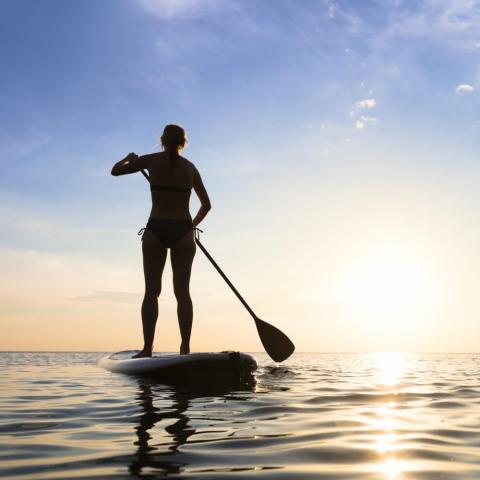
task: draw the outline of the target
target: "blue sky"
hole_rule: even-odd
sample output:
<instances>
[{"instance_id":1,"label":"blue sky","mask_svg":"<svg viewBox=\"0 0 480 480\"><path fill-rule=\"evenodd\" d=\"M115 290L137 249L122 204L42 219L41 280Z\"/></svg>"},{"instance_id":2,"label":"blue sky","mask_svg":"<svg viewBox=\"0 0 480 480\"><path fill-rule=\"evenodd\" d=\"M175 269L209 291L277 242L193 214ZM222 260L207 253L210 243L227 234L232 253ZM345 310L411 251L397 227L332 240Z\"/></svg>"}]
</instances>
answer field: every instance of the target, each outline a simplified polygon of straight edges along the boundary
<instances>
[{"instance_id":1,"label":"blue sky","mask_svg":"<svg viewBox=\"0 0 480 480\"><path fill-rule=\"evenodd\" d=\"M478 271L478 183L480 2L446 1L265 1L170 0L34 1L3 1L0 15L1 105L0 157L2 161L0 247L3 266L16 272L1 293L6 308L0 314L12 331L3 348L24 348L14 325L39 325L32 318L49 318L54 332L68 311L75 310L74 319L121 315L125 327L118 341L100 338L97 348L115 348L137 333L137 310L142 288L137 231L148 216L149 193L141 176L111 178L110 166L129 152L151 153L165 123L180 123L186 127L191 142L184 154L196 163L211 194L214 209L205 222L206 242L260 309L272 315L270 320L289 331L298 320L306 328L326 322L335 337L324 344L299 336L299 349L369 350L383 348L369 339L380 321L388 348L408 349L409 328L396 333L405 340L397 344L389 336L389 311L380 314L365 337L346 339L341 334L356 316L371 319L373 305L360 307L339 287L330 291L341 270L338 259L352 259L344 275L364 281L353 265L382 263L381 254L372 260L366 250L385 251L412 264L409 275L442 278L444 287L431 290L437 303L425 315L425 332L413 349L458 350L473 332L479 305L468 286ZM246 321L202 258L196 261L198 310L208 333L225 314L237 324ZM456 341L429 343L438 313L445 316L442 338L449 336L461 316L464 328ZM239 337L245 350L259 347L247 328ZM77 342L68 323L63 335L71 335L70 348L87 349L87 343ZM166 348L177 342L172 321ZM204 341L198 348L221 348L222 343ZM46 291L35 296L36 274ZM422 317L417 303L415 312L400 310L408 317ZM448 308L437 302L448 290ZM52 339L49 348L61 348L61 339ZM395 276L395 265L383 275ZM127 309L119 300L129 298Z\"/></svg>"}]
</instances>

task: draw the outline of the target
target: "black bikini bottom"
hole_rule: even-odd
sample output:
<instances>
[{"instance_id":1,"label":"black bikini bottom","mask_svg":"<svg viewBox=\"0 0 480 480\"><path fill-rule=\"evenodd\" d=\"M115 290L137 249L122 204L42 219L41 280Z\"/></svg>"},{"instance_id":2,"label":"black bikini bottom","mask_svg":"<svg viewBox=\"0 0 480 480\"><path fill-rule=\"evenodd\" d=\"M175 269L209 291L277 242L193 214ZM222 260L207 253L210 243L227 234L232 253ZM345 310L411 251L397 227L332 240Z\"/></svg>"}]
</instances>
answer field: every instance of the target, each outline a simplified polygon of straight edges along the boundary
<instances>
[{"instance_id":1,"label":"black bikini bottom","mask_svg":"<svg viewBox=\"0 0 480 480\"><path fill-rule=\"evenodd\" d=\"M193 230L192 220L188 219L176 219L154 218L150 218L145 229L149 229L166 248L170 248L176 244L180 239Z\"/></svg>"}]
</instances>

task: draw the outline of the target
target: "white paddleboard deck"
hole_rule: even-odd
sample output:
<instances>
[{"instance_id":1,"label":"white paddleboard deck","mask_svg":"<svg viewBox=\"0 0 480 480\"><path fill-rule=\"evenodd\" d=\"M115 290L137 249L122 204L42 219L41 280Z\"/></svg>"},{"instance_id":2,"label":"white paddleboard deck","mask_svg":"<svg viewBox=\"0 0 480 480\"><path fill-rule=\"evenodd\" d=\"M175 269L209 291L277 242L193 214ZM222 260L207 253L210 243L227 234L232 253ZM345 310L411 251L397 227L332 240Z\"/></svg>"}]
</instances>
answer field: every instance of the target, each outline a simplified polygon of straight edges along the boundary
<instances>
[{"instance_id":1,"label":"white paddleboard deck","mask_svg":"<svg viewBox=\"0 0 480 480\"><path fill-rule=\"evenodd\" d=\"M214 353L193 353L186 355L167 353L155 354L151 357L133 359L132 356L136 354L139 350L128 350L110 354L100 359L98 365L112 372L161 378L173 381L180 381L199 380L204 378L229 377L240 379L251 374L258 366L255 357L249 354L233 351Z\"/></svg>"}]
</instances>

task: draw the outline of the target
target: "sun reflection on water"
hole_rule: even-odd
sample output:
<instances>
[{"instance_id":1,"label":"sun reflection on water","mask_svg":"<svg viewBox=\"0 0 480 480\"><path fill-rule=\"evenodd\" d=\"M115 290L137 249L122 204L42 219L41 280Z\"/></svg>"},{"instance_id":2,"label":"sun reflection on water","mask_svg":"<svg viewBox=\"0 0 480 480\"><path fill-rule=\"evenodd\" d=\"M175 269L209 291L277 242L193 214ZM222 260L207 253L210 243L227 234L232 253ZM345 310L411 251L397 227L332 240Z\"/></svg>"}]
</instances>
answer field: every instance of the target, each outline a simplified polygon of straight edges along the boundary
<instances>
[{"instance_id":1,"label":"sun reflection on water","mask_svg":"<svg viewBox=\"0 0 480 480\"><path fill-rule=\"evenodd\" d=\"M383 352L374 354L375 367L378 373L377 376L378 382L387 386L393 386L398 384L401 380L405 372L406 360L405 354L393 352Z\"/></svg>"},{"instance_id":2,"label":"sun reflection on water","mask_svg":"<svg viewBox=\"0 0 480 480\"><path fill-rule=\"evenodd\" d=\"M376 448L378 452L382 453L391 451L396 449L396 445L395 444L398 439L398 436L394 433L387 433L383 435L379 435L377 439L377 444Z\"/></svg>"},{"instance_id":3,"label":"sun reflection on water","mask_svg":"<svg viewBox=\"0 0 480 480\"><path fill-rule=\"evenodd\" d=\"M387 480L393 479L398 480L406 478L404 474L407 466L405 461L397 458L400 450L400 437L396 432L398 429L398 421L395 415L398 405L397 401L389 400L376 407L375 412L375 417L372 421L374 428L379 431L376 435L376 443L374 448L380 456L379 461L375 468ZM403 353L383 352L374 355L375 383L379 386L380 390L390 394L393 393L398 394L401 383L405 373L406 363L406 357ZM392 393L392 388L396 389Z\"/></svg>"},{"instance_id":4,"label":"sun reflection on water","mask_svg":"<svg viewBox=\"0 0 480 480\"><path fill-rule=\"evenodd\" d=\"M403 474L405 470L405 462L399 460L395 458L388 458L381 463L379 467L379 472L384 474L386 479L392 479L399 480L405 478Z\"/></svg>"}]
</instances>

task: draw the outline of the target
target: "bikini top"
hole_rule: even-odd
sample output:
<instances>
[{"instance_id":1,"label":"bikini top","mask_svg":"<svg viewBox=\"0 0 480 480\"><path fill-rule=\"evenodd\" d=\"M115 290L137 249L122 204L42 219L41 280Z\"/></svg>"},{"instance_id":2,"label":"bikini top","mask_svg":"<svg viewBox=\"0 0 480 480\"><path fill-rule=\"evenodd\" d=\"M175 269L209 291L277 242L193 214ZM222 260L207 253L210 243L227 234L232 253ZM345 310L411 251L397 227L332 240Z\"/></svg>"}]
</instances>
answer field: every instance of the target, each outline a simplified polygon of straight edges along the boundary
<instances>
[{"instance_id":1,"label":"bikini top","mask_svg":"<svg viewBox=\"0 0 480 480\"><path fill-rule=\"evenodd\" d=\"M161 185L150 185L151 191L158 190L160 190L174 192L179 192L191 194L191 188L187 187L180 187Z\"/></svg>"}]
</instances>

